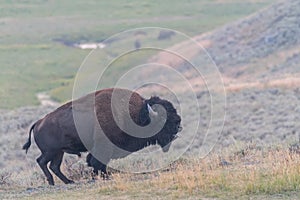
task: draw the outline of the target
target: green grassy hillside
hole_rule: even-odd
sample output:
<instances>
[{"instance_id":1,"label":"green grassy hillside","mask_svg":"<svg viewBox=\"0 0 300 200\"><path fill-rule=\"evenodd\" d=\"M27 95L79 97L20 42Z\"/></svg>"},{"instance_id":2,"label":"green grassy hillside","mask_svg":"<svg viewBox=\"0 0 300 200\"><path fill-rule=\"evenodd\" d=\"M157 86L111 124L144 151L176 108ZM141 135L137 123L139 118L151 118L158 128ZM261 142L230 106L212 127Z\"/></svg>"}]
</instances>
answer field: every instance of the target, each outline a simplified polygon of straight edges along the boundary
<instances>
[{"instance_id":1,"label":"green grassy hillside","mask_svg":"<svg viewBox=\"0 0 300 200\"><path fill-rule=\"evenodd\" d=\"M150 26L159 26L178 30L192 36L211 30L224 24L250 14L271 3L271 0L264 0L256 1L250 0L242 1L238 0L218 1L201 0L201 1L192 0L185 2L180 1L142 2L137 0L131 1L101 1L91 0L87 1L69 0L58 2L39 0L17 1L0 1L0 97L0 108L13 108L28 105L38 104L35 94L42 91L49 91L54 98L60 101L70 99L73 79L79 66L89 51L77 49L62 44L62 42L67 44L76 42L101 41L114 34L132 28ZM124 67L131 65L129 59L123 62Z\"/></svg>"}]
</instances>

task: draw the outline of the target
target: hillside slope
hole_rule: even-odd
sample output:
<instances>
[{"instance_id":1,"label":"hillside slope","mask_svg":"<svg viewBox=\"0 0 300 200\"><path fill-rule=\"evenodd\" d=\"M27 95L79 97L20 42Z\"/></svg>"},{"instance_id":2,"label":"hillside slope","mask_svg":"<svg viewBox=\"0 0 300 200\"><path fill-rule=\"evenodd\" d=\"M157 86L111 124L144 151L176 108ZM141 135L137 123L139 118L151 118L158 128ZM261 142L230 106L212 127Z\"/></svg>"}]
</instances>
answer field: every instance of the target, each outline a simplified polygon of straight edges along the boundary
<instances>
[{"instance_id":1,"label":"hillside slope","mask_svg":"<svg viewBox=\"0 0 300 200\"><path fill-rule=\"evenodd\" d=\"M234 23L227 25L222 28L204 36L200 37L198 41L210 41L210 45L207 49L221 70L224 75L234 78L244 77L250 80L279 78L300 72L299 62L300 64L300 1L296 0L286 0L272 5L246 18Z\"/></svg>"},{"instance_id":2,"label":"hillside slope","mask_svg":"<svg viewBox=\"0 0 300 200\"><path fill-rule=\"evenodd\" d=\"M300 85L300 80L298 79L300 72L300 59L300 1L296 0L288 0L275 3L247 17L233 23L228 24L211 32L200 35L193 38L197 42L202 45L213 60L217 65L223 77L225 85L229 90L232 83L236 84L240 87L261 87L261 83L270 83L270 86L289 85L288 86ZM161 53L152 60L175 67L182 73L188 74L192 71L187 67L186 63L164 53ZM190 43L184 42L169 48L174 51L185 52L189 52L190 57L187 58L191 61L200 60L206 55L194 48L191 40ZM199 63L204 74L209 67L205 61Z\"/></svg>"}]
</instances>

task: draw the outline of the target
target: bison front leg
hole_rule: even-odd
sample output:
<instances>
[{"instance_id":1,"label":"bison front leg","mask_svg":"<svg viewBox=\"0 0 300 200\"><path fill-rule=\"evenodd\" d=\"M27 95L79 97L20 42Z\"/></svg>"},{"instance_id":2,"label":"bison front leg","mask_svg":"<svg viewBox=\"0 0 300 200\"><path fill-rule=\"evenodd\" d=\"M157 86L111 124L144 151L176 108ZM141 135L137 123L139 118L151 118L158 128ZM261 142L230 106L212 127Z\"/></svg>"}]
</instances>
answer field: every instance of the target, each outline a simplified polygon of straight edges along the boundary
<instances>
[{"instance_id":1,"label":"bison front leg","mask_svg":"<svg viewBox=\"0 0 300 200\"><path fill-rule=\"evenodd\" d=\"M50 168L54 173L57 176L66 184L74 183L74 181L69 179L61 172L60 168L62 161L64 152L63 154L63 152L59 152L61 153L56 154L54 158L52 159L50 164Z\"/></svg>"},{"instance_id":2,"label":"bison front leg","mask_svg":"<svg viewBox=\"0 0 300 200\"><path fill-rule=\"evenodd\" d=\"M99 161L94 157L90 154L89 155L90 158L88 162L89 166L93 167L93 171L92 178L95 179L95 176L98 176L98 171L102 172L101 173L101 177L105 180L109 178L108 175L107 170L107 166L101 162Z\"/></svg>"},{"instance_id":3,"label":"bison front leg","mask_svg":"<svg viewBox=\"0 0 300 200\"><path fill-rule=\"evenodd\" d=\"M101 172L101 177L104 179L108 179L108 175L106 169L107 164L108 164L112 157L113 153L114 144L109 140L102 130L102 129L97 126L96 125L94 132L94 143L90 153L91 154L90 159L90 163L91 165L94 169L95 174L98 174L98 170L102 171Z\"/></svg>"}]
</instances>

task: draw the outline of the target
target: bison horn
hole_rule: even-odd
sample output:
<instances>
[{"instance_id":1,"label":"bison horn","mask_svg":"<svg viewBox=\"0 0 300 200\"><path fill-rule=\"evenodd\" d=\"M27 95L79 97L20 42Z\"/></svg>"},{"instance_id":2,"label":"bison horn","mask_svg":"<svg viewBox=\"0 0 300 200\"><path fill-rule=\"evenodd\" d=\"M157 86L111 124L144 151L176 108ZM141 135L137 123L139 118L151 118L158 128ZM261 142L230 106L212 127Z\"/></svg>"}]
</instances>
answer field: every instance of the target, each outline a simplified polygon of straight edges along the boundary
<instances>
[{"instance_id":1,"label":"bison horn","mask_svg":"<svg viewBox=\"0 0 300 200\"><path fill-rule=\"evenodd\" d=\"M155 112L149 104L147 104L148 111L150 116L157 116L158 114L159 113Z\"/></svg>"},{"instance_id":2,"label":"bison horn","mask_svg":"<svg viewBox=\"0 0 300 200\"><path fill-rule=\"evenodd\" d=\"M177 135L175 135L173 139L172 140L172 141L176 140L179 136Z\"/></svg>"}]
</instances>

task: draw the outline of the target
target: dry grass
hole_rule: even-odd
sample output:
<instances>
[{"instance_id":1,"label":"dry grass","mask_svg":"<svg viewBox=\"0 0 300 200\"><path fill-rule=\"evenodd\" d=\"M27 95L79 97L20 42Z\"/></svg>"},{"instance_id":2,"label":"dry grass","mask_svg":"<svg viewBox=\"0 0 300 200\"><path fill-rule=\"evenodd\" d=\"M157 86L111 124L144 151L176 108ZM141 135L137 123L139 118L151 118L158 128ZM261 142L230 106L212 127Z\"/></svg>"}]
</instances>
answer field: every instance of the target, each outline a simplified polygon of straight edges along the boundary
<instances>
[{"instance_id":1,"label":"dry grass","mask_svg":"<svg viewBox=\"0 0 300 200\"><path fill-rule=\"evenodd\" d=\"M225 87L226 89L226 91L232 92L236 92L241 91L247 89L256 88L260 89L275 88L287 88L289 89L298 88L300 84L300 79L296 76L298 75L287 75L286 77L272 80L261 81L247 82L239 82L235 81L235 83L227 83Z\"/></svg>"},{"instance_id":2,"label":"dry grass","mask_svg":"<svg viewBox=\"0 0 300 200\"><path fill-rule=\"evenodd\" d=\"M181 159L174 163L166 170L149 174L131 174L117 173L113 175L113 179L105 184L102 181L96 188L97 193L104 194L125 194L131 196L151 194L155 196L167 196L173 198L181 198L195 196L203 196L217 198L223 198L254 195L268 195L277 194L295 191L299 191L300 187L300 157L298 154L289 152L288 148L279 147L273 148L263 149L252 146L247 146L246 148L235 151L229 150L221 154L212 154L203 159L192 159L194 158Z\"/></svg>"},{"instance_id":3,"label":"dry grass","mask_svg":"<svg viewBox=\"0 0 300 200\"><path fill-rule=\"evenodd\" d=\"M247 148L234 153L221 156L216 154L213 154L203 159L189 159L179 161L173 165L170 171L166 172L159 172L149 175L147 179L142 178L138 180L131 174L115 174L113 184L100 188L100 190L136 191L142 190L161 191L172 191L173 195L178 195L182 194L191 195L203 194L214 197L221 196L225 194L232 195L273 194L281 193L289 191L298 191L300 188L300 156L296 154L291 154L289 151L282 148L269 149L265 150L254 148Z\"/></svg>"},{"instance_id":4,"label":"dry grass","mask_svg":"<svg viewBox=\"0 0 300 200\"><path fill-rule=\"evenodd\" d=\"M213 153L203 159L189 158L182 158L169 166L168 168L157 172L143 174L115 173L112 176L112 180L106 181L99 180L91 184L87 182L86 177L77 179L78 184L68 186L67 190L61 189L66 187L57 180L58 186L53 188L46 186L43 190L21 197L30 198L46 199L59 198L68 199L79 198L84 199L97 198L101 197L101 199L109 198L120 199L171 199L184 199L198 197L225 199L230 198L253 197L263 195L267 196L277 194L299 194L300 190L300 155L295 152L290 152L287 147L275 147L269 148L257 147L254 145L249 145L243 148L222 150L222 153ZM75 169L72 173L76 173ZM79 169L78 173L81 173Z\"/></svg>"}]
</instances>

